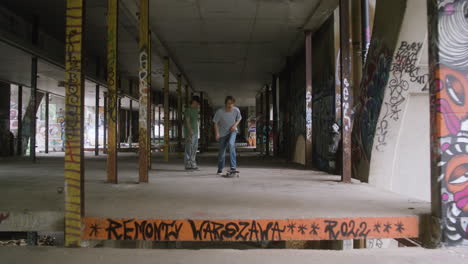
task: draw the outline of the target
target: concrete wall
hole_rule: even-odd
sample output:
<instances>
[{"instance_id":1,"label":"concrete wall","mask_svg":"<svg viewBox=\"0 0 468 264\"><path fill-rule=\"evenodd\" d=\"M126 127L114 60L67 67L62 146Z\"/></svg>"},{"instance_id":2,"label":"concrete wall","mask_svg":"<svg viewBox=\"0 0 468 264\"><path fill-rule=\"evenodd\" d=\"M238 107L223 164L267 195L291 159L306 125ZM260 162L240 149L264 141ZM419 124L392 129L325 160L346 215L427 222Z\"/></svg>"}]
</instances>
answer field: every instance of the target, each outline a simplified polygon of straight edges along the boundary
<instances>
[{"instance_id":1,"label":"concrete wall","mask_svg":"<svg viewBox=\"0 0 468 264\"><path fill-rule=\"evenodd\" d=\"M379 187L394 191L412 197L429 201L430 197L429 142L429 109L427 53L427 14L425 1L408 1L406 10L398 40L398 45L393 55L393 60L389 75L389 79L385 87L384 97L376 127L375 135L371 151L372 155L370 162L369 183Z\"/></svg>"},{"instance_id":2,"label":"concrete wall","mask_svg":"<svg viewBox=\"0 0 468 264\"><path fill-rule=\"evenodd\" d=\"M335 121L335 81L334 77L335 73L334 20L333 14L313 35L312 46L312 77L313 103L312 118L313 122L312 126L313 130L313 162L315 168L325 171L331 171L334 167L335 156L331 153L329 149L332 142L332 126Z\"/></svg>"},{"instance_id":3,"label":"concrete wall","mask_svg":"<svg viewBox=\"0 0 468 264\"><path fill-rule=\"evenodd\" d=\"M287 65L280 75L280 81L279 90L280 96L279 100L280 104L280 120L283 120L280 124L280 135L282 155L295 163L305 164L305 136L304 138L305 130L305 52L303 48L297 55L290 59Z\"/></svg>"},{"instance_id":4,"label":"concrete wall","mask_svg":"<svg viewBox=\"0 0 468 264\"><path fill-rule=\"evenodd\" d=\"M366 63L363 72L359 97L354 98L355 105L354 110L355 111L353 124L352 141L353 177L365 182L369 181L369 173L375 133L382 106L384 105L384 98L387 85L390 78L390 74L394 52L397 48L400 30L406 8L407 0L396 0L394 1L381 1L376 4L376 12L371 43L368 53Z\"/></svg>"}]
</instances>

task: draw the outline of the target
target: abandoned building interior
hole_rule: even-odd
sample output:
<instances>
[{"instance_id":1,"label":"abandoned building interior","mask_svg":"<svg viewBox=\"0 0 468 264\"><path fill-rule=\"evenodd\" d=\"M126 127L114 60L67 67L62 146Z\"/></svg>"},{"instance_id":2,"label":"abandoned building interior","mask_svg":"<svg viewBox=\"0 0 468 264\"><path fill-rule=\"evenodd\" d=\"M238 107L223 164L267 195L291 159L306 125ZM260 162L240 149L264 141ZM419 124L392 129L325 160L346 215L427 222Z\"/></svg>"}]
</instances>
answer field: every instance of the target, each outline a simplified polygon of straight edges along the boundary
<instances>
[{"instance_id":1,"label":"abandoned building interior","mask_svg":"<svg viewBox=\"0 0 468 264\"><path fill-rule=\"evenodd\" d=\"M468 39L468 0L128 0L1 0L0 5L0 206L0 253L25 259L29 256L16 248L7 251L2 245L52 246L66 248L211 249L215 248L272 249L324 249L431 248L468 246ZM231 96L242 117L235 133L238 177L227 178L217 175L219 146L213 117L218 109L225 110L226 96ZM184 152L190 139L185 130L187 109L191 109L193 100L199 102L196 155L197 169L184 168Z\"/></svg>"}]
</instances>

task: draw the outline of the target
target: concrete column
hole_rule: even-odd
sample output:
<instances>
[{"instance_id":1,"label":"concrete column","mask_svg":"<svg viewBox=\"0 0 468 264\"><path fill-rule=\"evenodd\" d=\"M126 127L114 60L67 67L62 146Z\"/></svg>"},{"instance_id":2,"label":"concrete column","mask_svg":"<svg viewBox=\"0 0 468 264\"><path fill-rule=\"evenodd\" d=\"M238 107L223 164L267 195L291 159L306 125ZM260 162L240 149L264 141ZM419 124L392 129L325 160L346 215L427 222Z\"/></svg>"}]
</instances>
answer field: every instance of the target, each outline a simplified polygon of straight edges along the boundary
<instances>
[{"instance_id":1,"label":"concrete column","mask_svg":"<svg viewBox=\"0 0 468 264\"><path fill-rule=\"evenodd\" d=\"M364 66L366 60L367 54L370 44L371 38L371 34L369 18L369 0L361 0L361 33L362 37L361 38L361 43L362 53L361 55L362 59L362 63Z\"/></svg>"},{"instance_id":2,"label":"concrete column","mask_svg":"<svg viewBox=\"0 0 468 264\"><path fill-rule=\"evenodd\" d=\"M353 83L352 85L354 90L352 95L359 97L363 66L362 63L362 55L361 36L362 38L361 29L361 5L360 1L352 1L351 12L351 24L352 32L351 30L352 36L352 69L352 79Z\"/></svg>"},{"instance_id":3,"label":"concrete column","mask_svg":"<svg viewBox=\"0 0 468 264\"><path fill-rule=\"evenodd\" d=\"M277 75L273 75L272 78L272 88L271 88L273 108L273 137L273 156L276 157L279 155L279 150L278 125L278 99L277 92L278 94L277 79Z\"/></svg>"},{"instance_id":4,"label":"concrete column","mask_svg":"<svg viewBox=\"0 0 468 264\"><path fill-rule=\"evenodd\" d=\"M95 102L95 156L98 156L99 154L99 112L100 86L99 84L96 84L96 88L95 93L96 91Z\"/></svg>"},{"instance_id":5,"label":"concrete column","mask_svg":"<svg viewBox=\"0 0 468 264\"><path fill-rule=\"evenodd\" d=\"M131 98L129 104L130 105L129 120L129 134L128 132L129 137L128 142L129 140L129 147L132 148L133 141L132 136L133 138L133 101Z\"/></svg>"},{"instance_id":6,"label":"concrete column","mask_svg":"<svg viewBox=\"0 0 468 264\"><path fill-rule=\"evenodd\" d=\"M468 245L468 180L467 176L468 166L468 78L468 38L468 24L466 19L467 1L442 2L435 0L427 0L428 14L429 65L430 87L430 121L431 151L430 155L431 163L431 192L432 218L430 222L431 232L431 246L455 246Z\"/></svg>"},{"instance_id":7,"label":"concrete column","mask_svg":"<svg viewBox=\"0 0 468 264\"><path fill-rule=\"evenodd\" d=\"M307 31L305 40L306 60L306 92L305 96L306 102L306 129L305 160L305 167L310 170L313 166L313 148L312 135L313 131L312 124L312 112L313 106L312 97L313 93L312 89L312 32Z\"/></svg>"},{"instance_id":8,"label":"concrete column","mask_svg":"<svg viewBox=\"0 0 468 264\"><path fill-rule=\"evenodd\" d=\"M2 96L0 96L0 156L9 156L12 151L10 148L10 142L12 139L10 136L10 107L11 89L11 85L8 83L0 82L0 91L2 91Z\"/></svg>"},{"instance_id":9,"label":"concrete column","mask_svg":"<svg viewBox=\"0 0 468 264\"><path fill-rule=\"evenodd\" d=\"M139 26L140 32L139 47L140 51L139 58L139 132L139 183L148 183L149 158L148 141L149 143L148 132L148 123L149 121L148 104L151 104L149 92L149 77L150 73L148 71L151 60L149 56L149 1L147 0L140 0L140 22Z\"/></svg>"},{"instance_id":10,"label":"concrete column","mask_svg":"<svg viewBox=\"0 0 468 264\"><path fill-rule=\"evenodd\" d=\"M38 61L37 57L33 57L32 59L31 70L31 95L32 109L34 110L29 113L31 114L30 121L30 157L31 159L35 164L36 160L36 137L37 115L37 110L38 106L37 101L37 67Z\"/></svg>"},{"instance_id":11,"label":"concrete column","mask_svg":"<svg viewBox=\"0 0 468 264\"><path fill-rule=\"evenodd\" d=\"M118 116L118 96L117 92L118 56L118 21L119 5L118 0L108 0L107 29L107 76L108 90L107 107L108 137L107 160L107 181L110 183L118 183L117 157L118 147L118 132L117 128Z\"/></svg>"},{"instance_id":12,"label":"concrete column","mask_svg":"<svg viewBox=\"0 0 468 264\"><path fill-rule=\"evenodd\" d=\"M177 126L178 150L178 152L182 152L182 126L183 122L182 117L182 78L180 74L178 76L177 101Z\"/></svg>"},{"instance_id":13,"label":"concrete column","mask_svg":"<svg viewBox=\"0 0 468 264\"><path fill-rule=\"evenodd\" d=\"M108 107L107 100L108 97L107 92L104 92L103 95L104 102L103 103L104 111L104 115L103 134L103 153L107 154L107 135L108 129L107 114L108 110L107 112Z\"/></svg>"},{"instance_id":14,"label":"concrete column","mask_svg":"<svg viewBox=\"0 0 468 264\"><path fill-rule=\"evenodd\" d=\"M161 125L162 123L161 120L162 122L161 117L161 112L162 110L160 106L158 106L158 142L160 141L162 137L161 132Z\"/></svg>"},{"instance_id":15,"label":"concrete column","mask_svg":"<svg viewBox=\"0 0 468 264\"><path fill-rule=\"evenodd\" d=\"M200 92L200 102L201 100L200 109L200 150L203 151L205 150L205 139L206 135L205 124L205 114L206 110L204 96L204 92Z\"/></svg>"},{"instance_id":16,"label":"concrete column","mask_svg":"<svg viewBox=\"0 0 468 264\"><path fill-rule=\"evenodd\" d=\"M270 141L269 135L270 133L270 89L268 85L266 85L265 90L265 135L266 133L265 150L266 156L269 156L270 154L270 147L269 149Z\"/></svg>"},{"instance_id":17,"label":"concrete column","mask_svg":"<svg viewBox=\"0 0 468 264\"><path fill-rule=\"evenodd\" d=\"M17 144L16 149L17 147L17 155L22 156L23 154L23 106L23 87L20 85L18 88L18 121Z\"/></svg>"},{"instance_id":18,"label":"concrete column","mask_svg":"<svg viewBox=\"0 0 468 264\"><path fill-rule=\"evenodd\" d=\"M342 124L342 144L343 148L342 159L342 182L351 183L351 174L352 170L351 161L351 132L352 125L351 114L351 110L353 103L353 95L351 75L351 69L350 42L351 42L350 29L351 22L349 12L350 11L349 0L340 0L340 42L341 82L341 86Z\"/></svg>"},{"instance_id":19,"label":"concrete column","mask_svg":"<svg viewBox=\"0 0 468 264\"><path fill-rule=\"evenodd\" d=\"M148 169L151 170L152 168L151 142L151 138L152 116L152 104L153 100L152 91L152 80L151 76L152 68L151 69L152 63L152 49L151 32L149 29L149 17L148 19L148 45L147 43L148 51L147 76L148 87L147 91L148 95L147 114L147 147ZM149 9L149 2L148 4L148 11Z\"/></svg>"},{"instance_id":20,"label":"concrete column","mask_svg":"<svg viewBox=\"0 0 468 264\"><path fill-rule=\"evenodd\" d=\"M84 154L83 147L84 135L83 131L84 113L84 72L82 67L84 64L83 43L84 35L84 0L67 0L66 4L66 48L65 61L66 67L65 81L66 85L65 108L65 202L65 247L81 247L81 241L82 219L84 216Z\"/></svg>"},{"instance_id":21,"label":"concrete column","mask_svg":"<svg viewBox=\"0 0 468 264\"><path fill-rule=\"evenodd\" d=\"M45 94L45 153L49 153L49 101L50 99L49 94L47 91Z\"/></svg>"},{"instance_id":22,"label":"concrete column","mask_svg":"<svg viewBox=\"0 0 468 264\"><path fill-rule=\"evenodd\" d=\"M164 61L164 161L168 162L169 160L169 128L170 124L169 121L170 117L169 110L169 58L165 56Z\"/></svg>"}]
</instances>

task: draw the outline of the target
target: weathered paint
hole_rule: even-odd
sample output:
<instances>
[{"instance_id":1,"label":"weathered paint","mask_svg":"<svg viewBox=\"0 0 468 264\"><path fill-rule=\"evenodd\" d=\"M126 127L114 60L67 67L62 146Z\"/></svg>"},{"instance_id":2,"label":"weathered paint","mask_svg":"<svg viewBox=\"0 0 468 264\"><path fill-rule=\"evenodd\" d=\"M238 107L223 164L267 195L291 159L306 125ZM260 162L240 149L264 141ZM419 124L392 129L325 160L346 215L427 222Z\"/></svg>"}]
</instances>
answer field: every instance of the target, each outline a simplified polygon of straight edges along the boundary
<instances>
[{"instance_id":1,"label":"weathered paint","mask_svg":"<svg viewBox=\"0 0 468 264\"><path fill-rule=\"evenodd\" d=\"M332 240L378 238L415 238L419 236L418 217L389 217L337 218L289 219L279 219L275 220L263 219L235 220L196 220L176 219L171 220L149 219L135 219L131 218L121 219L86 217L85 222L85 227L81 238L88 240L137 240L160 241L262 241L271 240L275 241L294 240Z\"/></svg>"},{"instance_id":2,"label":"weathered paint","mask_svg":"<svg viewBox=\"0 0 468 264\"><path fill-rule=\"evenodd\" d=\"M149 169L148 160L149 162L148 153L148 123L149 115L148 111L149 97L149 89L148 84L149 78L149 74L148 70L150 61L149 56L149 4L148 0L140 0L140 22L139 27L140 31L139 46L140 51L139 54L139 124L139 182L148 183L148 167Z\"/></svg>"},{"instance_id":3,"label":"weathered paint","mask_svg":"<svg viewBox=\"0 0 468 264\"><path fill-rule=\"evenodd\" d=\"M170 124L169 101L169 58L165 57L164 60L164 161L169 161L169 128Z\"/></svg>"},{"instance_id":4,"label":"weathered paint","mask_svg":"<svg viewBox=\"0 0 468 264\"><path fill-rule=\"evenodd\" d=\"M351 170L352 172L351 163L351 129L352 125L351 116L351 109L353 105L351 81L350 78L351 74L350 37L350 24L351 22L349 14L349 0L340 0L340 46L341 84L341 88L342 122L342 172L341 174L343 183L351 183Z\"/></svg>"},{"instance_id":5,"label":"weathered paint","mask_svg":"<svg viewBox=\"0 0 468 264\"><path fill-rule=\"evenodd\" d=\"M465 16L468 8L468 0L442 1L428 0L429 32L430 89L431 163L432 195L432 215L440 221L434 221L434 229L442 229L442 243L452 246L468 245L468 180L467 176L468 166L468 67L468 21Z\"/></svg>"},{"instance_id":6,"label":"weathered paint","mask_svg":"<svg viewBox=\"0 0 468 264\"><path fill-rule=\"evenodd\" d=\"M118 183L117 162L117 142L118 138L117 134L118 112L117 84L118 48L118 0L108 0L107 29L107 83L108 87L107 110L108 135L107 158L107 181L110 183Z\"/></svg>"},{"instance_id":7,"label":"weathered paint","mask_svg":"<svg viewBox=\"0 0 468 264\"><path fill-rule=\"evenodd\" d=\"M81 244L81 224L84 213L84 170L83 139L84 93L83 54L83 41L84 17L84 0L67 0L66 14L65 67L65 87L66 91L65 102L65 167L65 246L70 247L79 247Z\"/></svg>"}]
</instances>

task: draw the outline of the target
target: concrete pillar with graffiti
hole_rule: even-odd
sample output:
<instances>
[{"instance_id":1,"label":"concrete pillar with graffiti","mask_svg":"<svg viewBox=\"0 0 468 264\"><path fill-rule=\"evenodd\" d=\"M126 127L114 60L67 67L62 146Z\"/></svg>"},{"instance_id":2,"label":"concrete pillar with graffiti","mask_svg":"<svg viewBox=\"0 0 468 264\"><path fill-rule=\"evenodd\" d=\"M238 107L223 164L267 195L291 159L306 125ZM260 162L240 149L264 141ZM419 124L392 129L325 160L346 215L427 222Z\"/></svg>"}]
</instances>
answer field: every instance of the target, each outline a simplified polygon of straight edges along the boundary
<instances>
[{"instance_id":1,"label":"concrete pillar with graffiti","mask_svg":"<svg viewBox=\"0 0 468 264\"><path fill-rule=\"evenodd\" d=\"M428 0L429 38L429 56L431 132L431 190L433 230L441 229L433 238L436 245L468 245L468 106L468 20L466 16L468 8L468 0Z\"/></svg>"}]
</instances>

